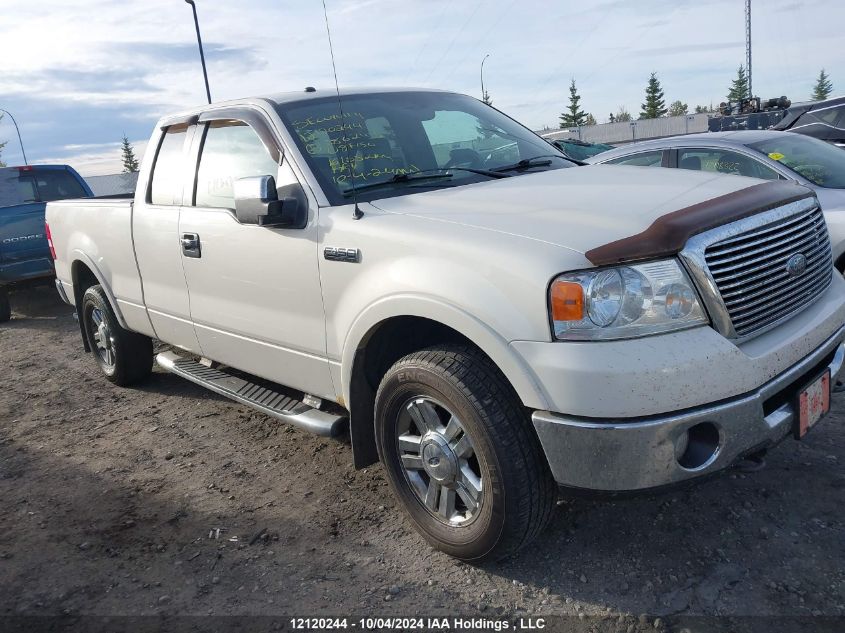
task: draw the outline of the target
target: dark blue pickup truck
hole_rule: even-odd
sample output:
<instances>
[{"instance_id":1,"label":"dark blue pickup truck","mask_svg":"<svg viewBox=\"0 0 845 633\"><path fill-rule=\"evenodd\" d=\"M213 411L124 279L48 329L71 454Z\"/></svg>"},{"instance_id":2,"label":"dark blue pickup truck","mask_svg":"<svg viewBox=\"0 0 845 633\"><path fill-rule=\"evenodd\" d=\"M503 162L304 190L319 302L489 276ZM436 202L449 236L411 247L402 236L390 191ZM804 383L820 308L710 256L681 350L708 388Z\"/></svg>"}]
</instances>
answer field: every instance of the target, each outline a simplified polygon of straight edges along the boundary
<instances>
[{"instance_id":1,"label":"dark blue pickup truck","mask_svg":"<svg viewBox=\"0 0 845 633\"><path fill-rule=\"evenodd\" d=\"M11 286L52 277L54 273L53 260L45 226L45 210L47 202L61 199L91 197L92 191L78 173L67 165L28 165L28 166L0 168L0 322L8 320L11 315L8 292Z\"/></svg>"}]
</instances>

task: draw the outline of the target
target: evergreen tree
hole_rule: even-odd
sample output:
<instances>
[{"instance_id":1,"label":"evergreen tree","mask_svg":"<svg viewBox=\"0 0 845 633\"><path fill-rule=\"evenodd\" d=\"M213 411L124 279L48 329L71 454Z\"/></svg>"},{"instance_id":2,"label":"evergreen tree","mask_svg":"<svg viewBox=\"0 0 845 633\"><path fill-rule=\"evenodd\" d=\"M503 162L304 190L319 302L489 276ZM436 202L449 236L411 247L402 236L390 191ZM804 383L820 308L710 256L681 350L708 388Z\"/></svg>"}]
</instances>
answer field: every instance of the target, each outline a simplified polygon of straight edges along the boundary
<instances>
[{"instance_id":1,"label":"evergreen tree","mask_svg":"<svg viewBox=\"0 0 845 633\"><path fill-rule=\"evenodd\" d=\"M482 98L483 103L484 103L489 106L492 106L492 100L490 96L488 91L485 88Z\"/></svg>"},{"instance_id":2,"label":"evergreen tree","mask_svg":"<svg viewBox=\"0 0 845 633\"><path fill-rule=\"evenodd\" d=\"M821 70L814 86L814 89L811 98L814 101L821 101L826 99L833 93L833 85L824 69Z\"/></svg>"},{"instance_id":3,"label":"evergreen tree","mask_svg":"<svg viewBox=\"0 0 845 633\"><path fill-rule=\"evenodd\" d=\"M569 90L570 92L570 100L568 110L562 113L560 117L560 128L575 127L583 125L587 114L583 111L579 109L580 96L578 95L574 79L572 79Z\"/></svg>"},{"instance_id":4,"label":"evergreen tree","mask_svg":"<svg viewBox=\"0 0 845 633\"><path fill-rule=\"evenodd\" d=\"M688 114L688 105L680 101L681 100L676 100L669 105L668 112L668 116L680 116Z\"/></svg>"},{"instance_id":5,"label":"evergreen tree","mask_svg":"<svg viewBox=\"0 0 845 633\"><path fill-rule=\"evenodd\" d=\"M122 150L123 173L131 173L139 171L139 163L135 156L133 147L124 133L122 140L122 145L121 152Z\"/></svg>"},{"instance_id":6,"label":"evergreen tree","mask_svg":"<svg viewBox=\"0 0 845 633\"><path fill-rule=\"evenodd\" d=\"M652 72L646 88L645 94L646 98L640 114L640 119L650 119L662 117L667 113L667 109L665 105L664 92L656 75L656 73Z\"/></svg>"},{"instance_id":7,"label":"evergreen tree","mask_svg":"<svg viewBox=\"0 0 845 633\"><path fill-rule=\"evenodd\" d=\"M632 119L631 115L624 106L620 106L616 114L615 119L616 122L630 122Z\"/></svg>"},{"instance_id":8,"label":"evergreen tree","mask_svg":"<svg viewBox=\"0 0 845 633\"><path fill-rule=\"evenodd\" d=\"M615 115L611 112L609 116L609 123L614 123L616 122L615 117Z\"/></svg>"},{"instance_id":9,"label":"evergreen tree","mask_svg":"<svg viewBox=\"0 0 845 633\"><path fill-rule=\"evenodd\" d=\"M745 68L741 65L737 71L737 77L732 82L726 99L731 102L736 102L750 97L749 92L748 79Z\"/></svg>"}]
</instances>

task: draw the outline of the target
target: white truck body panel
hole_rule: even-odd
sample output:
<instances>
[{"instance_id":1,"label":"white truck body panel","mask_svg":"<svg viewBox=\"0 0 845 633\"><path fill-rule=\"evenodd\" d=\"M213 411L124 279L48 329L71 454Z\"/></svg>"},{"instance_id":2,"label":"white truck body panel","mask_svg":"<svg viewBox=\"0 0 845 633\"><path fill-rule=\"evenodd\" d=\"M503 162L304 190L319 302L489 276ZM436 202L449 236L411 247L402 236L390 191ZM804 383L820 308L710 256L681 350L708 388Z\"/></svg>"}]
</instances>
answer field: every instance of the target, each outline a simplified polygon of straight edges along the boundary
<instances>
[{"instance_id":1,"label":"white truck body panel","mask_svg":"<svg viewBox=\"0 0 845 633\"><path fill-rule=\"evenodd\" d=\"M477 346L498 366L527 408L541 411L539 423L554 429L554 414L613 419L663 415L738 396L760 388L836 337L845 336L845 283L838 275L811 307L754 339L740 343L727 339L710 326L627 340L579 342L553 341L549 317L549 284L558 274L595 267L584 254L594 248L644 231L662 215L753 186L760 180L690 171L606 166L561 169L359 203L364 218L353 219L354 201L332 206L275 111L262 100L227 103L262 112L284 157L275 176L279 185L301 184L308 206L307 224L298 230L239 223L233 211L190 206L192 191L183 191L182 205L153 206L146 200L150 173L161 132L157 128L144 160L135 203L107 201L50 203L47 214L57 254L56 273L68 296L74 297L73 264L78 261L89 267L103 286L124 327L266 379L350 407L355 357L381 323L396 317L422 317L451 328ZM324 258L325 247L358 249L358 259L353 263ZM179 236L200 235L202 257L184 256Z\"/></svg>"}]
</instances>

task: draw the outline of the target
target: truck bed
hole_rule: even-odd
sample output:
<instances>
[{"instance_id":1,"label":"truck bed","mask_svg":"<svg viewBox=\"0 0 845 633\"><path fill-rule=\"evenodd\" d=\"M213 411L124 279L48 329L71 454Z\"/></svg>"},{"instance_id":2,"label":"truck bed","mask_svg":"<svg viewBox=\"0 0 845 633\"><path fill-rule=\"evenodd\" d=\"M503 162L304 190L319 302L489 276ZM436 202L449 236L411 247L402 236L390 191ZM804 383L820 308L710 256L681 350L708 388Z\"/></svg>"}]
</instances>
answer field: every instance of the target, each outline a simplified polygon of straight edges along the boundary
<instances>
[{"instance_id":1,"label":"truck bed","mask_svg":"<svg viewBox=\"0 0 845 633\"><path fill-rule=\"evenodd\" d=\"M131 226L132 213L134 202L129 199L106 199L87 198L51 202L47 204L46 216L56 254L55 268L56 276L68 291L72 293L73 275L70 264L75 259L74 252L85 252L84 262L101 277L99 281L116 299L141 304L141 287L135 260Z\"/></svg>"}]
</instances>

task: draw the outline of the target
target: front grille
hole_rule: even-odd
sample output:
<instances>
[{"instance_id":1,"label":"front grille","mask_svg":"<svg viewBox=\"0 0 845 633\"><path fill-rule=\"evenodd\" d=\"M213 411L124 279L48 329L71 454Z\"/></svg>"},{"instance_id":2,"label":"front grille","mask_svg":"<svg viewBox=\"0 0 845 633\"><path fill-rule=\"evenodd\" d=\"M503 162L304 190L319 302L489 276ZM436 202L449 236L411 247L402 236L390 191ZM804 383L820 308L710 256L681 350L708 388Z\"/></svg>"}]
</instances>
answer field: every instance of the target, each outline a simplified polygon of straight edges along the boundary
<instances>
[{"instance_id":1,"label":"front grille","mask_svg":"<svg viewBox=\"0 0 845 633\"><path fill-rule=\"evenodd\" d=\"M832 255L827 229L821 210L816 207L801 213L761 226L712 244L705 249L704 258L730 318L737 338L748 336L799 311L826 290L832 279ZM787 261L801 253L806 259L806 270L801 274L792 276L787 270Z\"/></svg>"}]
</instances>

